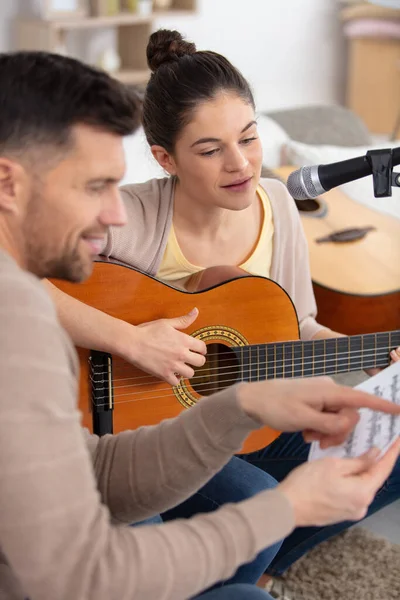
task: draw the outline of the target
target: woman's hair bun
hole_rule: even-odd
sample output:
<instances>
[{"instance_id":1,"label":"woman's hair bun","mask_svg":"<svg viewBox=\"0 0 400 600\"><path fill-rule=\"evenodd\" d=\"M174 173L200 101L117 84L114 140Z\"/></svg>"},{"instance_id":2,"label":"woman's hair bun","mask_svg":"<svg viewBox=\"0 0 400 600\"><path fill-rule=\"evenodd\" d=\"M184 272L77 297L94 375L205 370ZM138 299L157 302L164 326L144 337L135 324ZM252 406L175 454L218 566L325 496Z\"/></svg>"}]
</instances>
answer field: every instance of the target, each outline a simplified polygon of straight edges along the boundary
<instances>
[{"instance_id":1,"label":"woman's hair bun","mask_svg":"<svg viewBox=\"0 0 400 600\"><path fill-rule=\"evenodd\" d=\"M195 44L184 40L182 36L178 31L161 29L153 33L150 37L147 48L147 59L148 65L153 73L163 64L176 61L181 57L194 54L196 50Z\"/></svg>"}]
</instances>

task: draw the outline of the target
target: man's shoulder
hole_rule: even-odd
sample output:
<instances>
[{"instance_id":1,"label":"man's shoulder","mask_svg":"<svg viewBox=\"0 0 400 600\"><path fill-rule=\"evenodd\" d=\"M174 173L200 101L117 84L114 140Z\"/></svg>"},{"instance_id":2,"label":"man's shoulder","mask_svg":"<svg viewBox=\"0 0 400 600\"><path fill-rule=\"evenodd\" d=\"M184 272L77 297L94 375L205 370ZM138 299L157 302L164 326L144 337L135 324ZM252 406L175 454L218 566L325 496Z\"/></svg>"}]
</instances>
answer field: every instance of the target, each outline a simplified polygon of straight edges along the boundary
<instances>
[{"instance_id":1,"label":"man's shoulder","mask_svg":"<svg viewBox=\"0 0 400 600\"><path fill-rule=\"evenodd\" d=\"M34 359L40 362L40 370L47 369L58 369L59 373L77 375L77 363L72 344L59 322L55 306L40 279L19 267L16 262L0 250L0 354L11 358L17 356L30 361Z\"/></svg>"},{"instance_id":2,"label":"man's shoulder","mask_svg":"<svg viewBox=\"0 0 400 600\"><path fill-rule=\"evenodd\" d=\"M37 277L20 268L14 260L4 252L0 250L0 305L3 315L8 312L27 311L34 313L45 315L51 318L55 318L55 309L49 296Z\"/></svg>"}]
</instances>

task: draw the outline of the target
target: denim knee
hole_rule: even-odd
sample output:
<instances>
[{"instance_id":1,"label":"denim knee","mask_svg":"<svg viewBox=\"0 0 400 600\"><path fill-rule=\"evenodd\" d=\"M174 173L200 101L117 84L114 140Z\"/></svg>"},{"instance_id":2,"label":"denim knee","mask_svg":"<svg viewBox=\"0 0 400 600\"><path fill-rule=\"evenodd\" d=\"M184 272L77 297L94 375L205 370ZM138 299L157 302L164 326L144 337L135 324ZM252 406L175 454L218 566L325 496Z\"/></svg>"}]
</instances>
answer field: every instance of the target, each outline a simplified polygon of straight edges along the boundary
<instances>
[{"instance_id":1,"label":"denim knee","mask_svg":"<svg viewBox=\"0 0 400 600\"><path fill-rule=\"evenodd\" d=\"M253 585L241 584L233 584L221 588L215 589L200 596L197 596L195 600L272 600L272 597L268 593Z\"/></svg>"}]
</instances>

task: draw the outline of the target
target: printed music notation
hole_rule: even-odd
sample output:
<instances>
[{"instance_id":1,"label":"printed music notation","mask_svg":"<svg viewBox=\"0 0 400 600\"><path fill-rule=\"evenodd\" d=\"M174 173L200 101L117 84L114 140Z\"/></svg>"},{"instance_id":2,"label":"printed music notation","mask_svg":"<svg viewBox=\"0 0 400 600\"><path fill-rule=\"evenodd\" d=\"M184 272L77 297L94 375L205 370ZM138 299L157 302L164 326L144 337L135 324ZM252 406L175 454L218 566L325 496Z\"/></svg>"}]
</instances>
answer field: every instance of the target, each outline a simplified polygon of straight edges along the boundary
<instances>
[{"instance_id":1,"label":"printed music notation","mask_svg":"<svg viewBox=\"0 0 400 600\"><path fill-rule=\"evenodd\" d=\"M390 415L368 409L360 409L360 420L346 442L339 446L321 450L318 442L312 442L308 460L314 460L328 456L339 457L358 457L372 447L378 447L383 454L400 434L400 416ZM371 393L400 405L400 362L397 362L360 384L355 388Z\"/></svg>"}]
</instances>

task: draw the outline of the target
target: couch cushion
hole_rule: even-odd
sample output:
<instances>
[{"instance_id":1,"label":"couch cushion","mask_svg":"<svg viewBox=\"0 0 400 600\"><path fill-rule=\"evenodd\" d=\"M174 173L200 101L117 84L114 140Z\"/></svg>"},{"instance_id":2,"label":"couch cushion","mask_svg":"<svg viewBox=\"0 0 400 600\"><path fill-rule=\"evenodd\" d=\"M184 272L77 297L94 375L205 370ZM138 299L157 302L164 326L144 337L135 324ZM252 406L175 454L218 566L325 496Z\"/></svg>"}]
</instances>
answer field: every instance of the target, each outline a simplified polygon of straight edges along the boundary
<instances>
[{"instance_id":1,"label":"couch cushion","mask_svg":"<svg viewBox=\"0 0 400 600\"><path fill-rule=\"evenodd\" d=\"M322 106L316 105L271 112L266 114L282 127L291 139L308 144L328 144L344 146L366 145L372 142L371 136L361 119L348 109L340 106L328 105Z\"/></svg>"}]
</instances>

